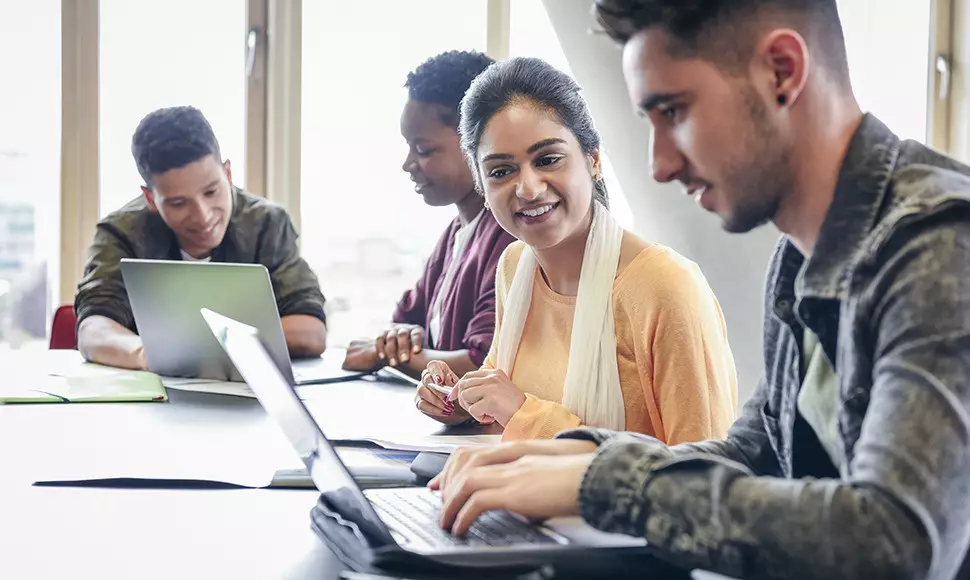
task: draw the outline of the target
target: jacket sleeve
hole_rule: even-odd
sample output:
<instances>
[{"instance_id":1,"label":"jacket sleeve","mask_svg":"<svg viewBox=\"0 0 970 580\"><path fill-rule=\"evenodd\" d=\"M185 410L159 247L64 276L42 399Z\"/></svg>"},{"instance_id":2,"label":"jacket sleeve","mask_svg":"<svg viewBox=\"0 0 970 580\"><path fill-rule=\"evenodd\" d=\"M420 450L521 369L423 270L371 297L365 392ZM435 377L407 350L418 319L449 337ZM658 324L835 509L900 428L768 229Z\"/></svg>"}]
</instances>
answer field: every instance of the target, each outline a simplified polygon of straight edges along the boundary
<instances>
[{"instance_id":1,"label":"jacket sleeve","mask_svg":"<svg viewBox=\"0 0 970 580\"><path fill-rule=\"evenodd\" d=\"M86 318L95 315L104 316L114 321L135 332L135 324L120 268L120 259L134 257L134 251L128 238L112 225L102 222L97 225L93 242L88 251L88 257L76 295L74 304L78 325Z\"/></svg>"},{"instance_id":2,"label":"jacket sleeve","mask_svg":"<svg viewBox=\"0 0 970 580\"><path fill-rule=\"evenodd\" d=\"M852 331L870 333L873 346L872 383L865 420L840 479L782 479L765 475L731 459L749 457L736 442L719 447L692 446L696 453L668 449L658 443L606 437L582 482L579 511L588 522L600 529L645 537L650 544L686 564L736 576L766 578L953 578L970 544L970 404L970 279L970 223L965 220L949 228L922 232L898 246L893 256L877 267L873 285L859 304L872 314L869 328ZM741 421L751 423L750 408Z\"/></svg>"},{"instance_id":3,"label":"jacket sleeve","mask_svg":"<svg viewBox=\"0 0 970 580\"><path fill-rule=\"evenodd\" d=\"M297 243L298 235L288 215L281 210L281 216L274 220L268 220L262 234L258 257L260 263L267 267L276 299L280 317L299 314L313 316L326 323L325 299L320 289L318 279L305 260L301 257Z\"/></svg>"}]
</instances>

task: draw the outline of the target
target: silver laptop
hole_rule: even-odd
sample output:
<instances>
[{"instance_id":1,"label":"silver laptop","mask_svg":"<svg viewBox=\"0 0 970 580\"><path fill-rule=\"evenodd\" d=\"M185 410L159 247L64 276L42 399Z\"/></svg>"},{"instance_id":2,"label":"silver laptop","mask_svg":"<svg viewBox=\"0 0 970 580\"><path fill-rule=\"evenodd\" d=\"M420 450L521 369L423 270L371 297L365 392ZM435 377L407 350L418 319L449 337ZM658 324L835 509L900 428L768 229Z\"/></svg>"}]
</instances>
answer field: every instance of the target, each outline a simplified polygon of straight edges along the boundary
<instances>
[{"instance_id":1,"label":"silver laptop","mask_svg":"<svg viewBox=\"0 0 970 580\"><path fill-rule=\"evenodd\" d=\"M257 328L271 359L289 383L298 385L331 382L359 377L363 374L341 369L343 351L329 351L322 357L291 361L285 339L268 270L260 264L215 263L133 259L121 259L121 271L139 334L142 338L149 370L160 375L235 381L242 381L242 377L214 338L199 313L201 308L216 309L238 320Z\"/></svg>"},{"instance_id":2,"label":"silver laptop","mask_svg":"<svg viewBox=\"0 0 970 580\"><path fill-rule=\"evenodd\" d=\"M616 548L644 548L645 541L596 531L577 518L568 518L560 527L536 525L508 512L498 511L487 512L472 526L466 537L456 537L441 529L437 523L441 502L438 494L424 487L385 488L361 490L302 401L278 370L260 340L256 329L203 308L203 317L266 411L278 424L304 462L315 486L342 517L352 522L361 530L368 530L368 549L378 549L386 556L388 552L402 551L446 564L488 567L546 563L565 550Z\"/></svg>"}]
</instances>

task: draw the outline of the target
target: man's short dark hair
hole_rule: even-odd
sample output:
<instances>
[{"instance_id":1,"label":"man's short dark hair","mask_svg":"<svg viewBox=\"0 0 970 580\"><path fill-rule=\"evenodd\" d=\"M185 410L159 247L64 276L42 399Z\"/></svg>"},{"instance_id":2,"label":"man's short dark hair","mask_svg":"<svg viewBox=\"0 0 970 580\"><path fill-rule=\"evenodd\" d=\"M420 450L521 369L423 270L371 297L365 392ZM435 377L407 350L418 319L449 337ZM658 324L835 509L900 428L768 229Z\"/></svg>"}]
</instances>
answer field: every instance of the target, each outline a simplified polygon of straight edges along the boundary
<instances>
[{"instance_id":1,"label":"man's short dark hair","mask_svg":"<svg viewBox=\"0 0 970 580\"><path fill-rule=\"evenodd\" d=\"M430 58L408 74L405 86L411 99L441 105L444 109L442 120L447 126L458 127L459 111L461 101L474 79L495 61L485 54L474 51L449 51Z\"/></svg>"},{"instance_id":2,"label":"man's short dark hair","mask_svg":"<svg viewBox=\"0 0 970 580\"><path fill-rule=\"evenodd\" d=\"M760 31L767 25L786 26L798 31L821 58L822 62L839 82L848 87L848 68L844 38L836 0L596 0L595 13L598 23L611 38L622 44L639 32L651 28L660 28L671 37L673 46L667 47L673 55L681 57L699 57L733 71L740 70L749 61Z\"/></svg>"},{"instance_id":3,"label":"man's short dark hair","mask_svg":"<svg viewBox=\"0 0 970 580\"><path fill-rule=\"evenodd\" d=\"M152 187L152 176L164 173L169 170L182 167L210 155L214 155L218 162L222 161L218 142L208 121L198 109L188 106L157 109L141 120L133 135L131 149L137 168L147 187Z\"/></svg>"}]
</instances>

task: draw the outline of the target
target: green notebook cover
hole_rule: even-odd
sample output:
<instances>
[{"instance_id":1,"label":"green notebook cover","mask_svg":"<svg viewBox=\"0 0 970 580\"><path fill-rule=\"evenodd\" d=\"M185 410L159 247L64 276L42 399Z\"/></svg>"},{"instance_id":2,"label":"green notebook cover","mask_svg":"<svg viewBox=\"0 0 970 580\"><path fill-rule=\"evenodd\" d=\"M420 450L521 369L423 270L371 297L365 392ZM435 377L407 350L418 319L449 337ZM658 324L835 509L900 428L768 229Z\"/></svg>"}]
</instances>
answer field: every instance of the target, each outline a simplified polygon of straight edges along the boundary
<instances>
[{"instance_id":1,"label":"green notebook cover","mask_svg":"<svg viewBox=\"0 0 970 580\"><path fill-rule=\"evenodd\" d=\"M56 375L19 375L14 381L10 381L13 385L0 388L0 404L45 403L124 402L163 402L167 400L166 391L159 376L146 371L131 371L89 364L85 364L73 371Z\"/></svg>"}]
</instances>

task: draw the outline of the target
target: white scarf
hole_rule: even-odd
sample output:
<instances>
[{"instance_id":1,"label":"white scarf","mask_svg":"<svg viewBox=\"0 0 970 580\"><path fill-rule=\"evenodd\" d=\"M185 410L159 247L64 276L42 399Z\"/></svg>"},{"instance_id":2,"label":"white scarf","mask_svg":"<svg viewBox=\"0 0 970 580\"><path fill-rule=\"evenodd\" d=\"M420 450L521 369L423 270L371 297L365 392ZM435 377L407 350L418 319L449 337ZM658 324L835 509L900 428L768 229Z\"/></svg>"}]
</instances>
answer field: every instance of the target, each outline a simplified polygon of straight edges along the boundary
<instances>
[{"instance_id":1,"label":"white scarf","mask_svg":"<svg viewBox=\"0 0 970 580\"><path fill-rule=\"evenodd\" d=\"M594 202L593 218L585 249L574 315L568 363L563 390L563 405L582 420L585 425L621 431L625 429L625 411L617 364L612 292L618 264L623 231L607 209L598 202ZM507 298L498 338L497 367L510 376L532 300L533 286L538 266L534 251L528 245L522 252Z\"/></svg>"}]
</instances>

